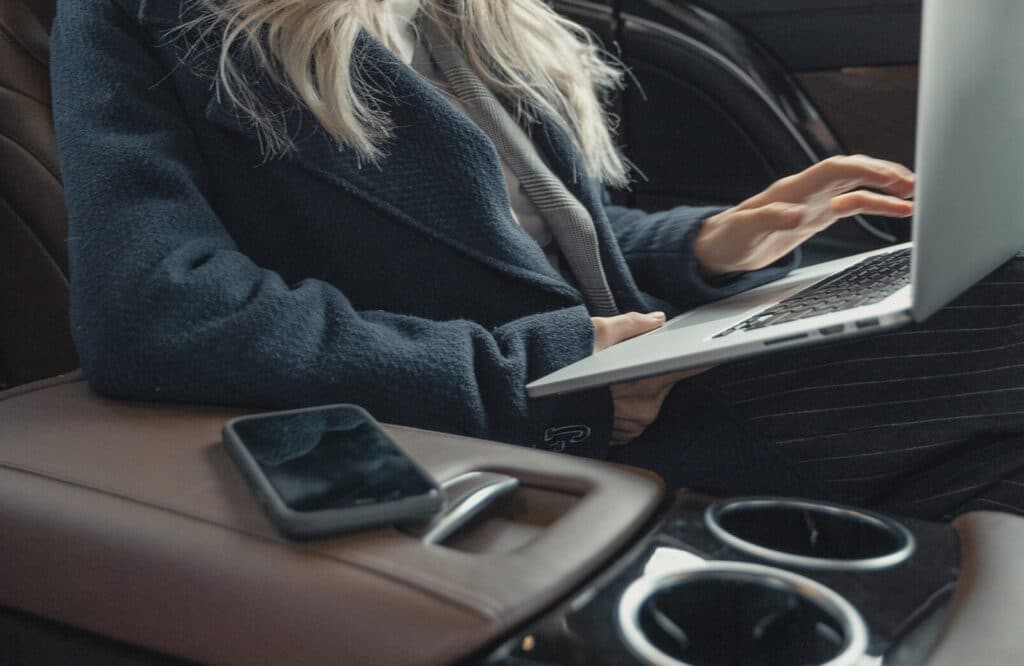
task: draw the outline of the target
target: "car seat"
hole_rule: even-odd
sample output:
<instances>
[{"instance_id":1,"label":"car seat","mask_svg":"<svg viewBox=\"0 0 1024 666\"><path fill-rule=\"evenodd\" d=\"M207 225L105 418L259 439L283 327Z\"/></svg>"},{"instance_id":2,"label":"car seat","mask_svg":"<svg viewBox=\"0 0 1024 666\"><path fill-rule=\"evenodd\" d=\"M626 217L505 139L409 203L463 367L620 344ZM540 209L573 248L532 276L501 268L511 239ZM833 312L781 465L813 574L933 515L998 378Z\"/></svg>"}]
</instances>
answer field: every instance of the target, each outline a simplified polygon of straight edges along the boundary
<instances>
[{"instance_id":1,"label":"car seat","mask_svg":"<svg viewBox=\"0 0 1024 666\"><path fill-rule=\"evenodd\" d=\"M0 165L0 287L0 389L71 370L78 365L70 335L68 315L68 263L66 247L66 214L58 169L51 112L48 69L49 29L55 13L55 0L0 0Z\"/></svg>"}]
</instances>

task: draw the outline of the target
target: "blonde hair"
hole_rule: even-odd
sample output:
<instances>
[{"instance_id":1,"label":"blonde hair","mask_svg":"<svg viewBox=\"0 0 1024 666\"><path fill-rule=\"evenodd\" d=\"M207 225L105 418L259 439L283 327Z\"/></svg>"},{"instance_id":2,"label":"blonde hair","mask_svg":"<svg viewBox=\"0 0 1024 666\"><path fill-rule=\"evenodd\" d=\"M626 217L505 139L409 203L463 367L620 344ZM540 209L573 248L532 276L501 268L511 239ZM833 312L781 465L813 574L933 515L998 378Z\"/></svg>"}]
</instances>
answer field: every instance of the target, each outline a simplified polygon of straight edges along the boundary
<instances>
[{"instance_id":1,"label":"blonde hair","mask_svg":"<svg viewBox=\"0 0 1024 666\"><path fill-rule=\"evenodd\" d=\"M286 153L294 147L279 113L267 108L237 62L239 54L254 57L266 74L290 92L340 145L349 147L372 163L383 158L393 128L375 93L363 80L355 47L357 37L364 29L394 51L391 30L393 0L197 0L208 28L222 28L216 88L249 118L263 141L264 152L272 156ZM420 12L428 12L449 38L463 50L471 67L521 122L532 122L543 116L552 119L568 134L592 175L613 186L627 183L627 166L611 138L617 120L602 107L603 97L621 85L623 71L603 57L599 47L587 30L555 13L540 0L421 0Z\"/></svg>"}]
</instances>

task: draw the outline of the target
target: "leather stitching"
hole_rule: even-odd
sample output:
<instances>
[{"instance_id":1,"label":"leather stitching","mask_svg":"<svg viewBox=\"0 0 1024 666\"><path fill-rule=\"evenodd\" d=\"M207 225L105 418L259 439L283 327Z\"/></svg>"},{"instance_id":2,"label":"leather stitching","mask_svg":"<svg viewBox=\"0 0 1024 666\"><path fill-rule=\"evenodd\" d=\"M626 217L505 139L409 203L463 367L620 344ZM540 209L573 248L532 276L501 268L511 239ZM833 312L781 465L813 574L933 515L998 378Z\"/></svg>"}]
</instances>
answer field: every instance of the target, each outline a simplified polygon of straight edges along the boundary
<instances>
[{"instance_id":1,"label":"leather stitching","mask_svg":"<svg viewBox=\"0 0 1024 666\"><path fill-rule=\"evenodd\" d=\"M0 90L5 90L36 103L46 108L47 114L51 113L50 112L49 102L46 100L38 98L22 90L13 88L7 85L0 83Z\"/></svg>"},{"instance_id":2,"label":"leather stitching","mask_svg":"<svg viewBox=\"0 0 1024 666\"><path fill-rule=\"evenodd\" d=\"M19 213L7 198L0 198L0 205L11 212L12 215L27 229L34 240L40 245L42 252L51 263L54 270L59 274L64 276L65 284L68 284L67 272L61 268L48 244L42 235L38 232L34 226L27 221L27 217Z\"/></svg>"},{"instance_id":3,"label":"leather stitching","mask_svg":"<svg viewBox=\"0 0 1024 666\"><path fill-rule=\"evenodd\" d=\"M46 170L54 180L58 187L62 187L62 183L57 165L51 162L46 158L36 154L12 135L4 132L0 132L0 139L5 139L15 145ZM3 86L0 86L0 90L7 89Z\"/></svg>"},{"instance_id":4,"label":"leather stitching","mask_svg":"<svg viewBox=\"0 0 1024 666\"><path fill-rule=\"evenodd\" d=\"M48 62L40 58L31 52L31 50L4 24L0 22L0 36L5 37L19 48L32 60L40 64L43 68L48 70L49 66Z\"/></svg>"}]
</instances>

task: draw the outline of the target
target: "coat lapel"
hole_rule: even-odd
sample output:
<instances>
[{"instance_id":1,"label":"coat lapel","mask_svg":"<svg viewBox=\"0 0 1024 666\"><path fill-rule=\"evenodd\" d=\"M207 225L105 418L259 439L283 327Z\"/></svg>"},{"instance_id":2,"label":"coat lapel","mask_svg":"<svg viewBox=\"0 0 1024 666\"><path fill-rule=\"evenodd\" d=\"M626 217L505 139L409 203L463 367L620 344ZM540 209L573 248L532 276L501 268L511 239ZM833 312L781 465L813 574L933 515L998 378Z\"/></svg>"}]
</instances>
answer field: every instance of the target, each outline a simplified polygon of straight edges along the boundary
<instances>
[{"instance_id":1,"label":"coat lapel","mask_svg":"<svg viewBox=\"0 0 1024 666\"><path fill-rule=\"evenodd\" d=\"M388 215L493 268L578 302L582 297L550 265L541 250L513 218L499 157L491 141L472 121L450 104L436 89L365 32L358 39L355 57L363 62L366 82L379 96L380 103L393 122L393 138L385 145L386 156L377 164L369 164L349 149L341 149L324 133L310 113L271 93L271 104L281 102L298 148L284 159L354 195L363 198ZM218 126L256 138L255 129L235 112L229 102L212 94L206 109L206 118Z\"/></svg>"},{"instance_id":2,"label":"coat lapel","mask_svg":"<svg viewBox=\"0 0 1024 666\"><path fill-rule=\"evenodd\" d=\"M355 58L360 61L367 85L378 93L381 105L393 121L394 135L380 164L368 164L349 149L339 149L309 113L279 91L250 62L247 72L272 108L285 109L288 127L295 132L297 149L285 159L352 194L365 199L379 209L431 237L491 267L580 303L583 297L551 267L540 248L513 219L499 156L486 134L432 86L365 31L358 38ZM600 207L600 194L594 192L568 137L551 122L540 122L533 129L534 136L557 174L592 213ZM141 23L157 27L173 28L189 17L187 6L179 0L117 0L130 10L134 8ZM255 129L225 100L212 94L205 112L210 123L257 140Z\"/></svg>"}]
</instances>

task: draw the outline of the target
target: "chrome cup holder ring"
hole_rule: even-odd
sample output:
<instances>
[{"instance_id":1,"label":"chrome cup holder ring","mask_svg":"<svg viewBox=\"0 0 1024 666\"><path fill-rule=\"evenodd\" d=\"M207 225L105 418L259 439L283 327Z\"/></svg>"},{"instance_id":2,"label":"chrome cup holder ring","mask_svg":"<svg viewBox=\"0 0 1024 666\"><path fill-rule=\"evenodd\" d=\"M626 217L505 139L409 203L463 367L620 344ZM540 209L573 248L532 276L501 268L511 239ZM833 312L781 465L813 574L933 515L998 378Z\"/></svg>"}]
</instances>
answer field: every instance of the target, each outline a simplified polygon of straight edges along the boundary
<instances>
[{"instance_id":1,"label":"chrome cup holder ring","mask_svg":"<svg viewBox=\"0 0 1024 666\"><path fill-rule=\"evenodd\" d=\"M746 497L716 502L707 507L704 513L705 524L716 538L740 552L777 564L807 569L843 571L868 571L889 568L906 560L915 552L916 542L912 533L903 525L889 517L863 509L814 500L772 497ZM792 527L795 520L806 528L805 543L777 544L771 544L784 530L772 531L769 518L787 514L788 527ZM866 536L878 541L869 548L862 543L846 543L846 554L837 552L844 548L844 543L831 542L829 549L836 552L826 555L814 552L819 538L828 541L830 534L846 530L845 536L855 541ZM763 529L769 537L758 540L750 535L739 534L742 530L736 526L744 520L748 529ZM865 552L849 554L859 548ZM799 553L803 545L808 553Z\"/></svg>"},{"instance_id":2,"label":"chrome cup holder ring","mask_svg":"<svg viewBox=\"0 0 1024 666\"><path fill-rule=\"evenodd\" d=\"M839 629L836 633L841 642L832 654L817 666L856 666L866 654L868 642L868 631L864 620L855 608L836 592L804 576L765 565L742 562L711 561L705 565L697 566L640 577L627 588L620 599L617 619L620 631L626 644L635 655L646 663L656 666L693 666L717 662L704 657L688 662L671 655L659 648L644 629L641 619L646 604L659 594L669 592L684 595L686 587L693 584L722 582L726 584L755 586L771 593L788 594L817 609ZM709 601L706 596L694 589L693 602L698 609ZM732 613L735 609L709 603L707 612ZM674 631L686 636L686 627L675 627ZM751 626L752 633L757 633L758 626ZM729 637L723 636L721 641L730 641Z\"/></svg>"}]
</instances>

